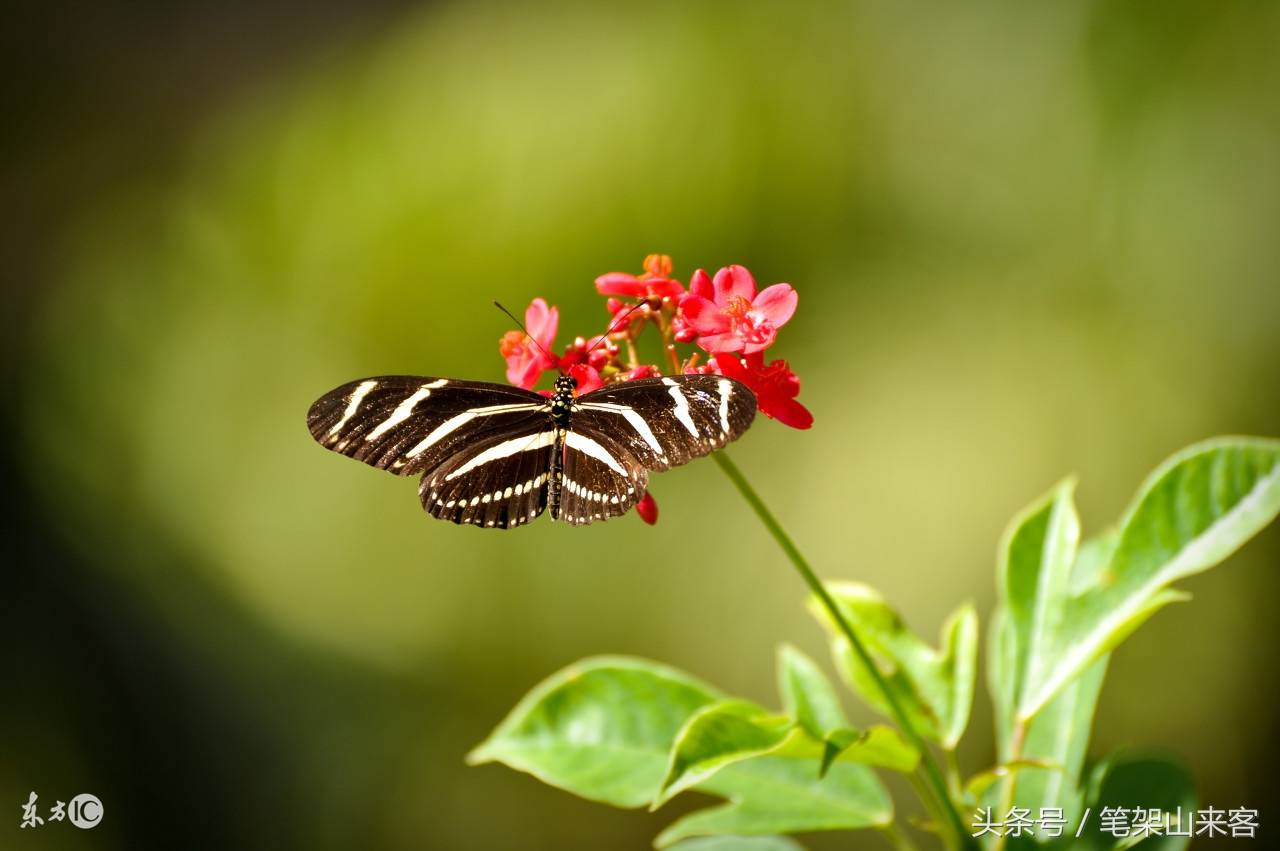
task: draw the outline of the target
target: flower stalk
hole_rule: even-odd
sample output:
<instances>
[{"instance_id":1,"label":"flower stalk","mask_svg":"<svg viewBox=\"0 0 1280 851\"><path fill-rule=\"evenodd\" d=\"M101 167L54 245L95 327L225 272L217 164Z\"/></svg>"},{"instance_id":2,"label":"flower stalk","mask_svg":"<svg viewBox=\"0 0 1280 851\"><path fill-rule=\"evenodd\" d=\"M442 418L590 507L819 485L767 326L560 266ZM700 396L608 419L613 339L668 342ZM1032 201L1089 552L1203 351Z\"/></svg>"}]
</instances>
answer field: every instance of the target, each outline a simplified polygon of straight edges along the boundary
<instances>
[{"instance_id":1,"label":"flower stalk","mask_svg":"<svg viewBox=\"0 0 1280 851\"><path fill-rule=\"evenodd\" d=\"M921 755L921 768L938 814L953 836L953 847L964 848L974 845L951 799L944 776L923 736L917 731L853 627L780 523L726 452L720 451L712 456L752 509L840 630L863 665L871 674L900 728Z\"/></svg>"}]
</instances>

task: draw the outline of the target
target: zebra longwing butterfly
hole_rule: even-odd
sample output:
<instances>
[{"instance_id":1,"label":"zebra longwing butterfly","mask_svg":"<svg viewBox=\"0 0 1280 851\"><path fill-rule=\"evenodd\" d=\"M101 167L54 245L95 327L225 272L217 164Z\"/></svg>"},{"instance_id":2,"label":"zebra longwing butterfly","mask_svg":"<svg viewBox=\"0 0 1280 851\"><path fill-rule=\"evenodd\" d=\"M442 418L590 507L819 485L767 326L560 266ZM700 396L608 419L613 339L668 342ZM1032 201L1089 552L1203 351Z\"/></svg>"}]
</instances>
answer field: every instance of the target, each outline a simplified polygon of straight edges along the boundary
<instances>
[{"instance_id":1,"label":"zebra longwing butterfly","mask_svg":"<svg viewBox=\"0 0 1280 851\"><path fill-rule=\"evenodd\" d=\"M683 375L616 383L576 397L574 378L561 374L551 397L507 385L414 376L384 376L350 382L322 396L308 411L308 430L322 446L400 476L421 475L419 494L424 509L436 518L488 528L508 528L529 523L546 509L554 519L580 526L624 514L646 493L649 471L663 471L707 454L740 437L754 419L757 401L749 389L735 380L716 375Z\"/></svg>"}]
</instances>

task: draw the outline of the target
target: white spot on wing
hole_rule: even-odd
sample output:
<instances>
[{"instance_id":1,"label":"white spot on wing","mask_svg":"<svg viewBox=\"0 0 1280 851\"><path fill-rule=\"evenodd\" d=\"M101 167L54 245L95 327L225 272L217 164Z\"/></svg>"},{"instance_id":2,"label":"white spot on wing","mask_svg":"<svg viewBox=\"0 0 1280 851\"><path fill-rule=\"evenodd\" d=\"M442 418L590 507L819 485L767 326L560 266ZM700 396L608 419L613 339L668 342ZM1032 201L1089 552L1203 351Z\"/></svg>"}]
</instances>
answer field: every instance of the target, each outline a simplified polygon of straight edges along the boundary
<instances>
[{"instance_id":1,"label":"white spot on wing","mask_svg":"<svg viewBox=\"0 0 1280 851\"><path fill-rule=\"evenodd\" d=\"M695 438L699 437L697 427L691 416L689 403L678 384L669 378L664 378L663 383L669 386L669 392L675 401L674 416Z\"/></svg>"},{"instance_id":2,"label":"white spot on wing","mask_svg":"<svg viewBox=\"0 0 1280 851\"><path fill-rule=\"evenodd\" d=\"M409 417L418 403L430 396L430 391L447 383L447 379L440 379L436 381L422 386L398 406L388 418L381 423L364 438L368 441L374 440Z\"/></svg>"},{"instance_id":3,"label":"white spot on wing","mask_svg":"<svg viewBox=\"0 0 1280 851\"><path fill-rule=\"evenodd\" d=\"M486 463L508 457L517 453L534 450L552 445L555 441L554 432L546 431L535 435L531 438L524 436L508 440L494 446L474 456L461 467L445 476L446 480L452 480Z\"/></svg>"},{"instance_id":4,"label":"white spot on wing","mask_svg":"<svg viewBox=\"0 0 1280 851\"><path fill-rule=\"evenodd\" d=\"M341 419L328 431L330 435L336 434L358 410L365 396L377 386L378 382L374 380L368 380L360 383L349 397L348 404Z\"/></svg>"},{"instance_id":5,"label":"white spot on wing","mask_svg":"<svg viewBox=\"0 0 1280 851\"><path fill-rule=\"evenodd\" d=\"M406 453L406 457L412 458L416 456L474 418L521 411L530 411L542 409L547 406L534 403L519 403L492 406L475 409L458 414L439 425L421 441Z\"/></svg>"},{"instance_id":6,"label":"white spot on wing","mask_svg":"<svg viewBox=\"0 0 1280 851\"><path fill-rule=\"evenodd\" d=\"M565 442L568 447L581 452L604 463L620 475L626 476L627 472L616 459L601 445L592 439L570 430L566 435Z\"/></svg>"},{"instance_id":7,"label":"white spot on wing","mask_svg":"<svg viewBox=\"0 0 1280 851\"><path fill-rule=\"evenodd\" d=\"M718 383L720 399L719 412L721 431L727 433L729 430L728 412L730 398L732 391L732 383L727 379L721 378Z\"/></svg>"},{"instance_id":8,"label":"white spot on wing","mask_svg":"<svg viewBox=\"0 0 1280 851\"><path fill-rule=\"evenodd\" d=\"M585 410L596 410L621 415L635 430L641 438L657 455L665 455L662 445L658 442L649 425L633 408L623 405L608 403L585 403L579 407Z\"/></svg>"}]
</instances>

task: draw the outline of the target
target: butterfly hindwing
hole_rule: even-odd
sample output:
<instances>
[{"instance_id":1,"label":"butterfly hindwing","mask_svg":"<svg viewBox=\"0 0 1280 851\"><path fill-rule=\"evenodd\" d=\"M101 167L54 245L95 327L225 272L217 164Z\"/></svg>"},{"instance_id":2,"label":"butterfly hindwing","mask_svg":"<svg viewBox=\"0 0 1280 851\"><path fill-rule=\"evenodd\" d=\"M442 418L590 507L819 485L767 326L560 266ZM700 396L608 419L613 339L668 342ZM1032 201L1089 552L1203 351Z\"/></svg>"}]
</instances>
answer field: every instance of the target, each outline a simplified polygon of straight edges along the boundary
<instances>
[{"instance_id":1,"label":"butterfly hindwing","mask_svg":"<svg viewBox=\"0 0 1280 851\"><path fill-rule=\"evenodd\" d=\"M508 528L530 522L543 512L547 505L553 454L556 442L555 430L545 420L532 430L526 429L517 434L504 433L468 446L437 466L425 472L419 487L419 496L425 510L433 516L460 524L470 524L485 528Z\"/></svg>"},{"instance_id":2,"label":"butterfly hindwing","mask_svg":"<svg viewBox=\"0 0 1280 851\"><path fill-rule=\"evenodd\" d=\"M750 425L756 412L756 398L747 387L734 380L716 375L683 375L639 380L611 385L578 398L573 415L572 430L598 440L609 435L624 445L646 469L658 471L681 465L718 449L742 435Z\"/></svg>"},{"instance_id":3,"label":"butterfly hindwing","mask_svg":"<svg viewBox=\"0 0 1280 851\"><path fill-rule=\"evenodd\" d=\"M317 442L329 449L399 475L415 475L442 464L458 452L486 442L492 436L529 428L544 423L546 400L534 392L504 385L417 376L381 376L347 383L320 397L308 412L308 428Z\"/></svg>"},{"instance_id":4,"label":"butterfly hindwing","mask_svg":"<svg viewBox=\"0 0 1280 851\"><path fill-rule=\"evenodd\" d=\"M383 376L350 382L322 396L308 412L308 428L317 442L329 449L399 475L422 475L419 492L423 508L433 517L484 528L508 528L530 522L549 507L554 517L579 526L625 513L645 495L650 471L661 471L706 455L740 436L752 422L756 408L755 396L742 383L716 375L686 375L623 382L574 398L570 379L561 376L552 401L534 392L504 385L415 376Z\"/></svg>"},{"instance_id":5,"label":"butterfly hindwing","mask_svg":"<svg viewBox=\"0 0 1280 851\"><path fill-rule=\"evenodd\" d=\"M564 460L558 510L553 514L554 518L575 525L584 525L626 513L643 495L647 486L648 473L640 461L627 447L626 443L607 433L594 433L589 435L571 427L564 439Z\"/></svg>"}]
</instances>

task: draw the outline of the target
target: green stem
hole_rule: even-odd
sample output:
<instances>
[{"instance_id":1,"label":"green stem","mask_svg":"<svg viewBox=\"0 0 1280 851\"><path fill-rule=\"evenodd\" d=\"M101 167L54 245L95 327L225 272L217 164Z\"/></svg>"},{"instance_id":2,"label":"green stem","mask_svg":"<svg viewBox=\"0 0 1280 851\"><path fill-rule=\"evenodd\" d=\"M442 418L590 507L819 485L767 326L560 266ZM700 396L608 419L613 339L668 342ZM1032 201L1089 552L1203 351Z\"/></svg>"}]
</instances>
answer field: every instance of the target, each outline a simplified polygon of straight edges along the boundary
<instances>
[{"instance_id":1,"label":"green stem","mask_svg":"<svg viewBox=\"0 0 1280 851\"><path fill-rule=\"evenodd\" d=\"M1005 761L1005 765L1011 765L1020 759L1027 732L1027 724L1023 722L1018 722L1014 724L1010 742L1008 757ZM1001 796L1000 813L1009 813L1014 801L1017 772L1012 770L1004 780ZM1005 844L1005 835L998 832L992 846L993 851L1002 851Z\"/></svg>"},{"instance_id":2,"label":"green stem","mask_svg":"<svg viewBox=\"0 0 1280 851\"><path fill-rule=\"evenodd\" d=\"M949 795L943 774L923 737L914 727L901 704L884 679L877 665L836 603L789 536L740 471L723 450L712 456L754 511L843 634L863 666L871 675L885 699L895 720L921 756L921 765L929 787L935 797L948 827L954 834L957 847L970 847L974 845Z\"/></svg>"},{"instance_id":3,"label":"green stem","mask_svg":"<svg viewBox=\"0 0 1280 851\"><path fill-rule=\"evenodd\" d=\"M956 753L954 749L944 749L944 757L949 790L954 800L960 800L963 796L962 774L960 770Z\"/></svg>"},{"instance_id":4,"label":"green stem","mask_svg":"<svg viewBox=\"0 0 1280 851\"><path fill-rule=\"evenodd\" d=\"M670 323L663 312L659 311L656 315L656 321L662 341L664 352L672 375L678 375L682 372L678 353L674 344L674 339Z\"/></svg>"},{"instance_id":5,"label":"green stem","mask_svg":"<svg viewBox=\"0 0 1280 851\"><path fill-rule=\"evenodd\" d=\"M924 780L922 771L916 771L906 777L919 799L924 805L930 816L931 831L941 833L944 819L941 814L941 807L937 800L936 795Z\"/></svg>"},{"instance_id":6,"label":"green stem","mask_svg":"<svg viewBox=\"0 0 1280 851\"><path fill-rule=\"evenodd\" d=\"M917 851L916 846L905 832L899 829L894 824L890 824L880 829L894 848L898 851Z\"/></svg>"}]
</instances>

